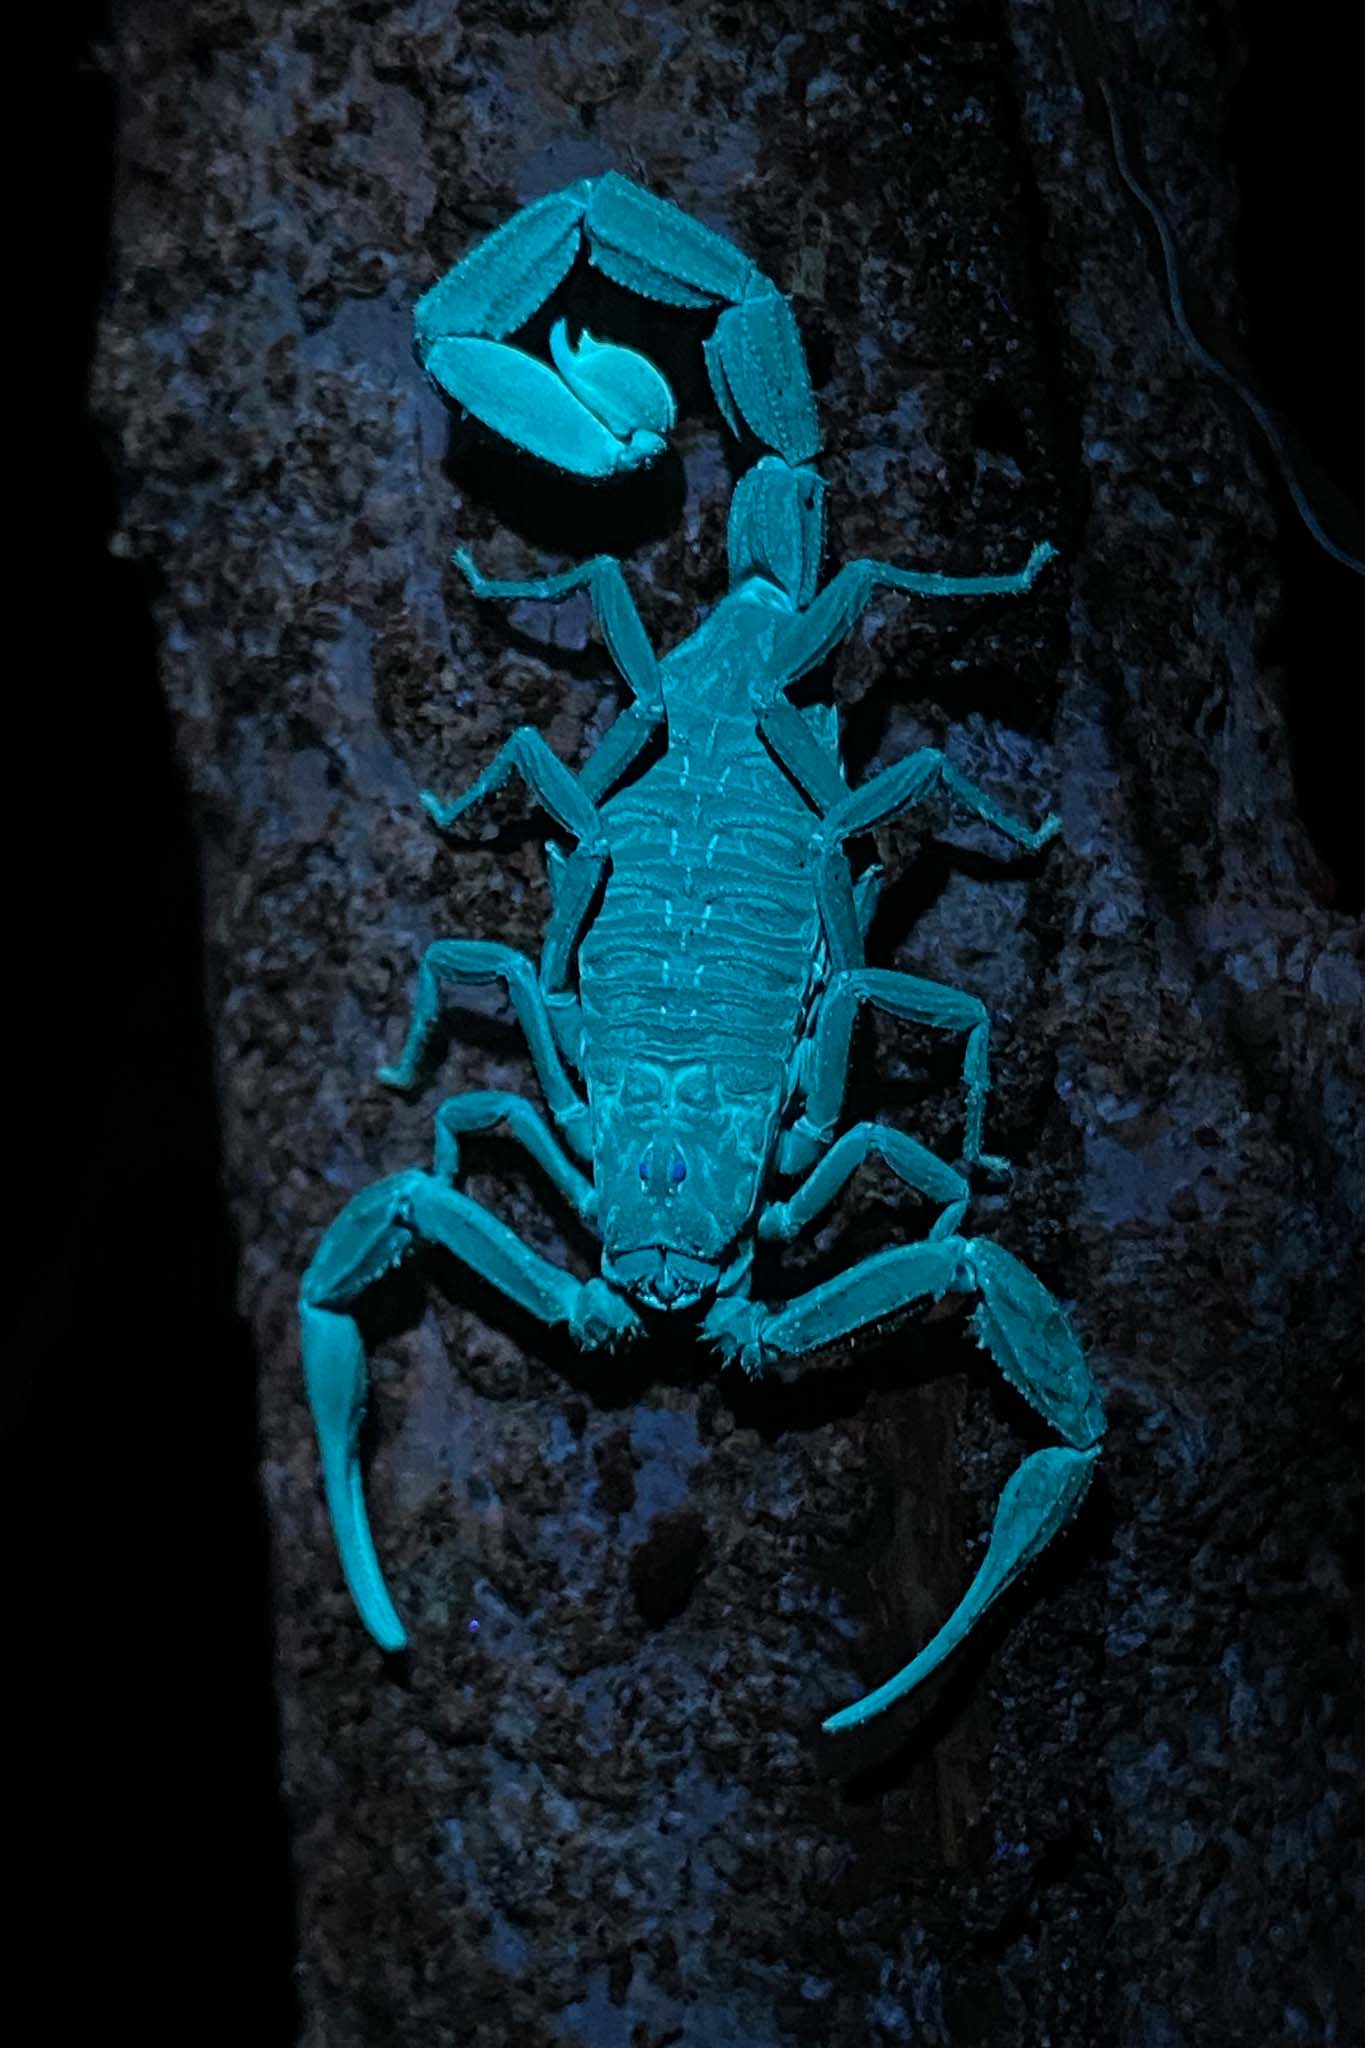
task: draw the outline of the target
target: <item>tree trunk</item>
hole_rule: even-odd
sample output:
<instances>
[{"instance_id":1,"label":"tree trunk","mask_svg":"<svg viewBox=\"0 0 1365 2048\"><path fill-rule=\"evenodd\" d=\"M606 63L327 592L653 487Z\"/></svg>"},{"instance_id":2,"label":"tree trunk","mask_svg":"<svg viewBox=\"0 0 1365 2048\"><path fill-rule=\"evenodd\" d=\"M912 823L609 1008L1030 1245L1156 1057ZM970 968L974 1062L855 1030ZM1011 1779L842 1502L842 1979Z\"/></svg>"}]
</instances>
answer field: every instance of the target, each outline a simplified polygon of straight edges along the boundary
<instances>
[{"instance_id":1,"label":"tree trunk","mask_svg":"<svg viewBox=\"0 0 1365 2048\"><path fill-rule=\"evenodd\" d=\"M862 2048L879 2041L1023 2048L1344 2041L1351 1715L1361 1700L1347 1548L1361 1495L1342 1416L1362 1354L1361 925L1328 828L1316 848L1299 812L1285 690L1304 733L1339 687L1302 661L1281 579L1355 594L1351 574L1275 528L1295 516L1248 414L1181 342L1151 230L1120 179L1093 68L1101 53L1176 239L1229 323L1236 201L1224 132L1240 45L1231 7L1098 8L1089 41L1079 2L801 10L199 1L121 11L111 54L121 99L114 282L97 349L96 396L125 483L115 554L154 567L158 656L202 872L223 1175L258 1377L282 1776L297 1900L299 2039L306 2047ZM890 879L872 957L981 995L995 1029L987 1141L1017 1172L973 1217L1071 1304L1111 1420L1101 1475L1073 1529L934 1685L845 1750L818 1723L904 1663L954 1606L1021 1451L1048 1439L949 1314L855 1343L793 1384L747 1384L686 1343L602 1365L538 1334L434 1263L384 1296L373 1319L368 1499L411 1651L386 1661L363 1633L340 1580L299 1368L294 1300L319 1236L356 1190L430 1156L433 1108L457 1088L536 1088L510 1013L494 996L452 1005L443 1066L408 1100L374 1081L402 1042L421 950L438 936L501 938L535 956L547 913L540 818L510 794L447 844L417 798L461 792L521 723L576 763L620 700L585 606L480 606L448 562L458 543L490 574L531 575L603 550L621 555L656 647L674 646L722 592L732 463L700 369L701 319L638 306L580 266L555 305L655 357L684 400L674 453L646 478L598 490L564 481L456 420L411 357L414 299L517 204L615 167L731 237L791 298L818 385L832 568L862 554L957 574L1015 569L1044 537L1060 554L1026 599L946 603L883 597L830 664L852 778L934 744L1018 817L1061 811L1063 839L1028 860L942 804L880 836ZM899 1122L950 1158L961 1144L960 1045L874 1019L858 1037L850 1110ZM868 1168L812 1242L783 1261L784 1287L925 1231L923 1207ZM509 1146L469 1144L469 1188L547 1254L587 1274L592 1248Z\"/></svg>"}]
</instances>

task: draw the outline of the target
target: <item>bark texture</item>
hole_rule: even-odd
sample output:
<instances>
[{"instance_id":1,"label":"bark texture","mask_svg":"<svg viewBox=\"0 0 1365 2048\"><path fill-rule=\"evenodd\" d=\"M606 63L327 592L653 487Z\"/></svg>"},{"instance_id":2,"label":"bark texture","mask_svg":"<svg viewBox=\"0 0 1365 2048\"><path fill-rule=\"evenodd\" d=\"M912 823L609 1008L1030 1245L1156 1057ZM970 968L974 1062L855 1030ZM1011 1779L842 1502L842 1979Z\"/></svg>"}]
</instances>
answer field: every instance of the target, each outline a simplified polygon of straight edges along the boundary
<instances>
[{"instance_id":1,"label":"bark texture","mask_svg":"<svg viewBox=\"0 0 1365 2048\"><path fill-rule=\"evenodd\" d=\"M1299 817L1270 638L1279 604L1264 450L1180 346L1058 10L1038 0L893 8L200 0L122 12L113 54L123 95L113 281L95 387L127 484L116 549L157 566L160 661L203 862L222 1136L244 1311L258 1348L285 1786L298 1888L303 2048L736 2048L1346 2042L1353 1882L1347 1825L1361 1646L1347 1575L1358 1472L1342 1424L1362 1355L1361 923L1338 908ZM865 552L956 573L1014 568L1046 536L1062 558L1022 602L878 603L830 669L856 777L931 743L1025 818L1060 809L1065 840L1027 863L944 808L883 836L892 880L873 957L980 993L997 1027L989 1143L1019 1170L977 1218L1072 1304L1111 1416L1103 1473L1073 1531L931 1693L832 1759L817 1722L899 1665L951 1609L1034 1425L948 1317L857 1346L795 1388L734 1385L687 1346L595 1367L441 1271L395 1288L375 1320L370 1505L412 1652L389 1667L364 1636L339 1583L297 1360L294 1293L319 1235L354 1191L429 1154L432 1108L457 1087L535 1087L511 1018L494 998L453 1006L445 1067L408 1103L372 1079L402 1041L419 953L437 936L500 937L535 954L548 907L535 820L510 800L462 847L441 842L418 807L419 787L455 794L522 722L575 762L619 700L585 607L480 607L447 563L457 541L503 576L619 550L657 646L672 646L722 590L731 465L700 374L699 324L649 313L583 273L557 302L656 355L690 407L661 472L608 493L557 482L455 423L410 356L414 298L517 203L614 166L730 235L793 299L825 428L831 564ZM1171 223L1219 300L1236 206L1219 149L1236 34L1229 6L1098 9ZM880 1024L861 1033L852 1108L902 1120L949 1157L960 1140L959 1050ZM923 1230L916 1204L871 1168L787 1271L791 1283ZM510 1147L469 1145L471 1190L580 1273L591 1254Z\"/></svg>"}]
</instances>

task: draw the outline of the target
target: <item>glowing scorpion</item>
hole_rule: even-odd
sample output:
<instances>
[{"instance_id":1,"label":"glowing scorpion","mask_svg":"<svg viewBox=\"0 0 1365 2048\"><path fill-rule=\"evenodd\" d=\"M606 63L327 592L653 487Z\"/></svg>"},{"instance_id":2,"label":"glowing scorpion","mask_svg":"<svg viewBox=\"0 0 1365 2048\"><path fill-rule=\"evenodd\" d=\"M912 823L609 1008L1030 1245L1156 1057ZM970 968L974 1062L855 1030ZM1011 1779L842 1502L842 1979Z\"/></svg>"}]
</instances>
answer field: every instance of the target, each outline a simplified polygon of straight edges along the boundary
<instances>
[{"instance_id":1,"label":"glowing scorpion","mask_svg":"<svg viewBox=\"0 0 1365 2048\"><path fill-rule=\"evenodd\" d=\"M403 1054L380 1078L399 1090L416 1085L445 986L503 983L525 1033L552 1122L515 1092L462 1092L437 1110L433 1169L400 1171L354 1197L327 1231L301 1285L303 1362L342 1568L365 1627L387 1651L406 1642L374 1550L363 1498L357 1441L368 1389L364 1347L353 1312L367 1288L423 1245L437 1245L544 1324L565 1328L581 1347L615 1347L679 1317L751 1376L948 1293L973 1297L977 1340L1065 1442L1029 1455L1003 1491L986 1557L953 1616L898 1675L823 1723L831 1731L860 1724L924 1680L1072 1516L1089 1483L1104 1427L1099 1397L1063 1308L1027 1268L992 1241L962 1234L970 1181L905 1132L875 1121L840 1128L851 1034L860 1005L965 1036L965 1168L1007 1170L983 1151L989 1017L977 997L863 960L879 869L853 878L845 846L940 790L1023 849L1039 849L1059 828L1053 816L1033 830L1007 815L935 750L924 748L850 789L832 708L794 706L787 692L844 639L879 588L932 597L1024 593L1053 550L1041 543L1016 575L948 577L858 558L820 587L824 482L812 467L820 442L806 360L788 301L730 242L625 178L608 173L537 200L477 245L416 307L416 351L434 382L497 434L567 473L602 482L652 461L676 415L665 377L639 352L553 327L550 365L509 342L561 284L580 250L611 280L665 306L719 310L704 361L725 424L768 448L737 484L728 519L729 589L700 627L661 659L653 650L617 559L601 555L563 572L527 580L486 579L462 550L454 557L477 598L554 600L583 587L632 700L576 772L530 727L517 730L463 796L422 802L442 831L517 775L570 843L546 845L553 904L538 966L504 943L458 937L426 950ZM790 1240L812 1223L870 1156L940 1211L924 1240L887 1249L783 1303L752 1298L755 1242ZM460 1136L505 1125L601 1243L600 1275L583 1282L537 1252L459 1186Z\"/></svg>"}]
</instances>

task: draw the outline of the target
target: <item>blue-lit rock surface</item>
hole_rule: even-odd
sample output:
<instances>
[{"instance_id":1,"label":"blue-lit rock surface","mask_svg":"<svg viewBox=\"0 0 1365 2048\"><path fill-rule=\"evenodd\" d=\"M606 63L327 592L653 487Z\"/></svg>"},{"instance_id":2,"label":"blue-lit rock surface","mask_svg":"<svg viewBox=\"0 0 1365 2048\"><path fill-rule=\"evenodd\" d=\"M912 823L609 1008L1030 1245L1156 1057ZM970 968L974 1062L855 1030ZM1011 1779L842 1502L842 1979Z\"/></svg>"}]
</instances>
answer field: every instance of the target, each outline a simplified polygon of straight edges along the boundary
<instances>
[{"instance_id":1,"label":"blue-lit rock surface","mask_svg":"<svg viewBox=\"0 0 1365 2048\"><path fill-rule=\"evenodd\" d=\"M1342 1416L1365 1350L1360 921L1337 908L1299 818L1271 640L1279 605L1264 451L1184 355L1052 9L566 6L226 4L127 14L115 55L125 92L115 278L95 387L127 481L118 549L157 565L163 674L201 835L228 1185L260 1375L286 1791L298 1882L303 2048L820 2048L1344 2043L1352 1877L1346 1827L1359 1673L1346 1576L1358 1484ZM420 950L439 935L499 937L535 952L548 904L534 828L515 801L488 810L482 845L443 846L417 792L463 788L520 722L574 760L616 702L608 660L577 601L503 620L444 566L457 541L502 576L620 549L656 644L671 646L722 589L729 471L690 321L642 315L602 283L576 276L574 310L660 360L686 407L672 464L606 493L555 480L453 422L411 359L411 303L518 203L615 165L732 236L793 299L825 429L831 562L870 552L956 573L1015 566L1044 534L1062 555L1028 601L942 610L886 598L832 665L854 773L934 743L1021 816L1061 809L1065 841L1019 869L947 810L884 839L892 876L874 957L982 994L998 1029L990 1140L1019 1170L979 1219L1073 1305L1112 1419L1103 1472L1072 1534L940 1682L854 1752L821 1746L819 1719L895 1669L952 1608L1032 1424L948 1315L783 1388L733 1386L686 1346L592 1367L460 1289L399 1284L376 1321L370 1509L413 1650L388 1669L357 1623L335 1564L297 1362L293 1298L316 1239L351 1192L429 1154L432 1108L455 1087L533 1087L514 1024L492 996L455 1008L444 1077L404 1104L372 1078L399 1047ZM1181 234L1219 298L1233 197L1216 145L1230 33L1175 7L1103 11ZM862 1033L854 1105L955 1150L958 1053L879 1020ZM823 1271L922 1229L914 1202L870 1168L787 1273ZM590 1250L507 1148L470 1146L471 1189L584 1273Z\"/></svg>"}]
</instances>

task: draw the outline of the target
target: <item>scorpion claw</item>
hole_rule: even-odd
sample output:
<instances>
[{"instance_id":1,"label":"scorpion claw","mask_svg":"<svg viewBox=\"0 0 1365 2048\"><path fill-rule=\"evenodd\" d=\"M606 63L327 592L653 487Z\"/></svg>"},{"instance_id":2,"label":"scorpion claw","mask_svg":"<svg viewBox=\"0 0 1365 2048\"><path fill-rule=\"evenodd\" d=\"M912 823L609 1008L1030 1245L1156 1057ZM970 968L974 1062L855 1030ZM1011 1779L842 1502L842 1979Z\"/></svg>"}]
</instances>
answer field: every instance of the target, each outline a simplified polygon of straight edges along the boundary
<instances>
[{"instance_id":1,"label":"scorpion claw","mask_svg":"<svg viewBox=\"0 0 1365 2048\"><path fill-rule=\"evenodd\" d=\"M300 1297L301 1345L306 1389L318 1440L325 1494L345 1579L367 1629L386 1652L404 1648L407 1636L389 1595L374 1547L364 1498L358 1439L367 1403L367 1364L360 1331L347 1307L367 1286L403 1261L413 1244L412 1187L424 1177L408 1173L389 1177L357 1195L328 1230L304 1278Z\"/></svg>"},{"instance_id":2,"label":"scorpion claw","mask_svg":"<svg viewBox=\"0 0 1365 2048\"><path fill-rule=\"evenodd\" d=\"M1069 1521L1087 1490L1098 1448L1082 1451L1058 1447L1041 1450L1028 1458L1010 1480L1001 1497L986 1557L956 1611L920 1653L887 1683L823 1722L825 1732L840 1733L864 1723L920 1684L943 1662L1000 1596L1040 1554L1052 1537Z\"/></svg>"},{"instance_id":3,"label":"scorpion claw","mask_svg":"<svg viewBox=\"0 0 1365 2048\"><path fill-rule=\"evenodd\" d=\"M825 1730L838 1733L863 1723L920 1684L936 1669L1073 1516L1088 1487L1105 1428L1099 1396L1063 1307L1029 1269L990 1239L959 1239L961 1278L978 1291L979 1301L971 1319L975 1334L1007 1379L1068 1442L1028 1456L1006 1486L1000 1500L986 1557L954 1613L916 1657L883 1686L823 1723Z\"/></svg>"},{"instance_id":4,"label":"scorpion claw","mask_svg":"<svg viewBox=\"0 0 1365 2048\"><path fill-rule=\"evenodd\" d=\"M301 1312L306 1386L318 1433L325 1493L345 1579L366 1628L382 1649L391 1652L403 1649L408 1638L388 1592L374 1546L365 1503L358 1447L359 1430L365 1409L367 1369L361 1334L351 1317L303 1303Z\"/></svg>"}]
</instances>

